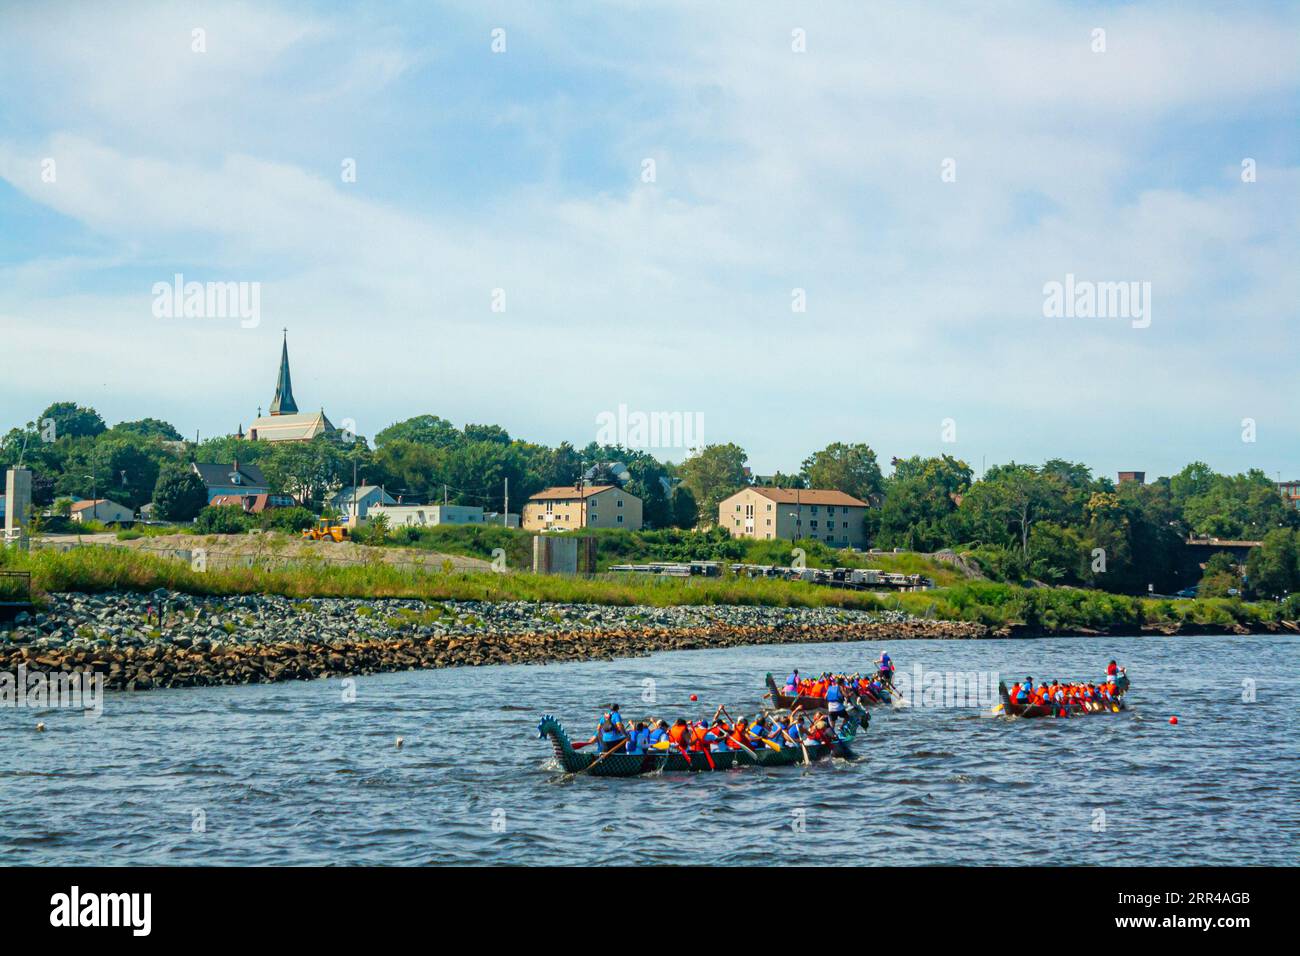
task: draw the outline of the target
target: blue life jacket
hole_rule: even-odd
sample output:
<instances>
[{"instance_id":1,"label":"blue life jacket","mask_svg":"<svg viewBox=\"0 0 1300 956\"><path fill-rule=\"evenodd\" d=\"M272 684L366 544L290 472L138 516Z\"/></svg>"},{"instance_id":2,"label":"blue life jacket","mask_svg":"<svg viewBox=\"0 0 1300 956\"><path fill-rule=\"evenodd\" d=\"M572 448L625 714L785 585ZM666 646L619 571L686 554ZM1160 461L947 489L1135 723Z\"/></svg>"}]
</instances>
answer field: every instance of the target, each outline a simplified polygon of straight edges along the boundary
<instances>
[{"instance_id":1,"label":"blue life jacket","mask_svg":"<svg viewBox=\"0 0 1300 956\"><path fill-rule=\"evenodd\" d=\"M893 669L892 661L887 653L882 653L880 667L881 671L892 671Z\"/></svg>"},{"instance_id":2,"label":"blue life jacket","mask_svg":"<svg viewBox=\"0 0 1300 956\"><path fill-rule=\"evenodd\" d=\"M655 744L663 740L668 739L668 733L661 728L656 728L650 732L648 739L650 744Z\"/></svg>"},{"instance_id":3,"label":"blue life jacket","mask_svg":"<svg viewBox=\"0 0 1300 956\"><path fill-rule=\"evenodd\" d=\"M1024 702L1028 700L1029 696L1029 690L1026 685L1022 685L1017 692L1016 699L1019 702Z\"/></svg>"},{"instance_id":4,"label":"blue life jacket","mask_svg":"<svg viewBox=\"0 0 1300 956\"><path fill-rule=\"evenodd\" d=\"M648 747L650 740L650 734L648 730L640 730L634 732L627 742L627 753L635 755L643 755Z\"/></svg>"},{"instance_id":5,"label":"blue life jacket","mask_svg":"<svg viewBox=\"0 0 1300 956\"><path fill-rule=\"evenodd\" d=\"M829 702L838 702L842 701L843 697L841 690L838 684L831 684L826 693L826 700Z\"/></svg>"},{"instance_id":6,"label":"blue life jacket","mask_svg":"<svg viewBox=\"0 0 1300 956\"><path fill-rule=\"evenodd\" d=\"M799 676L797 671L794 671L787 679L786 686L797 686L799 682Z\"/></svg>"}]
</instances>

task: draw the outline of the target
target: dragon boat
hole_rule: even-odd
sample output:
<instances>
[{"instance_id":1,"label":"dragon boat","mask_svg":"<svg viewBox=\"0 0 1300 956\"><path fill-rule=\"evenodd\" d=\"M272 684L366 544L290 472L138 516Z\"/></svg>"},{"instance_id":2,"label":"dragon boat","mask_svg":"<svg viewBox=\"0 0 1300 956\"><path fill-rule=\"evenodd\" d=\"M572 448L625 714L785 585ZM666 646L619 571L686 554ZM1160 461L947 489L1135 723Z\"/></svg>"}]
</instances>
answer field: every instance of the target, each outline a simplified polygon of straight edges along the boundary
<instances>
[{"instance_id":1,"label":"dragon boat","mask_svg":"<svg viewBox=\"0 0 1300 956\"><path fill-rule=\"evenodd\" d=\"M1005 682L1000 681L998 690L1001 701L1001 710L1005 715L1025 718L1061 716L1057 705L1039 704L1021 705L1011 700ZM1112 701L1097 710L1089 710L1077 704L1067 706L1065 716L1071 717L1099 715L1117 713L1127 708L1123 698L1130 686L1130 681L1126 674L1122 674L1116 681L1116 691Z\"/></svg>"},{"instance_id":2,"label":"dragon boat","mask_svg":"<svg viewBox=\"0 0 1300 956\"><path fill-rule=\"evenodd\" d=\"M583 753L573 747L569 737L556 717L546 714L538 724L538 738L551 740L556 759L565 772L572 774L589 772L592 776L629 777L654 772L709 772L749 766L778 767L804 763L804 747L786 745L776 749L759 745L752 754L744 750L714 750L707 752L675 749L635 755L619 751L602 757L599 753ZM851 759L854 755L850 746L859 729L863 712L853 708L839 730L838 739L828 744L809 742L806 746L808 761L818 761L831 756Z\"/></svg>"},{"instance_id":3,"label":"dragon boat","mask_svg":"<svg viewBox=\"0 0 1300 956\"><path fill-rule=\"evenodd\" d=\"M798 707L807 712L828 710L825 698L806 695L785 695L777 685L772 674L767 673L765 680L769 693L765 695L777 709L792 709ZM854 695L849 702L865 708L890 703L892 698L888 695L883 699L874 699L864 696Z\"/></svg>"}]
</instances>

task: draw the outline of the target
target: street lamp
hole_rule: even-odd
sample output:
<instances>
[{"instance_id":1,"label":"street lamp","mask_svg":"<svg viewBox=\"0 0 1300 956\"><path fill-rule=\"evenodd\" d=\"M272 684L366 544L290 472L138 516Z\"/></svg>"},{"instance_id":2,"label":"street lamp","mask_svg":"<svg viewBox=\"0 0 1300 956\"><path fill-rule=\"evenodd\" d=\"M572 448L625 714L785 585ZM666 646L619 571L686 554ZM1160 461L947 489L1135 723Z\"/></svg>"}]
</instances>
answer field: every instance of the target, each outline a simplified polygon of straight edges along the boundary
<instances>
[{"instance_id":1,"label":"street lamp","mask_svg":"<svg viewBox=\"0 0 1300 956\"><path fill-rule=\"evenodd\" d=\"M92 481L92 520L97 520L96 478L93 474L82 476Z\"/></svg>"}]
</instances>

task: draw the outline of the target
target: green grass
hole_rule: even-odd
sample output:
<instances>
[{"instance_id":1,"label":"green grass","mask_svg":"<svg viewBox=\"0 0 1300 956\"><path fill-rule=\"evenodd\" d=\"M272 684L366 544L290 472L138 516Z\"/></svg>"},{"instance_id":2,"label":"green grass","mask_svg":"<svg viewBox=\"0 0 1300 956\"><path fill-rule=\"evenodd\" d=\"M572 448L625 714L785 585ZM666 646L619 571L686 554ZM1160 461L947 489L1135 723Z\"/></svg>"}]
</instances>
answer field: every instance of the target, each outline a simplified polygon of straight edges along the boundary
<instances>
[{"instance_id":1,"label":"green grass","mask_svg":"<svg viewBox=\"0 0 1300 956\"><path fill-rule=\"evenodd\" d=\"M152 590L160 587L200 595L276 594L294 599L304 615L314 609L303 601L312 597L379 598L412 598L426 601L461 600L564 602L625 606L736 605L837 608L867 610L898 609L919 617L979 622L993 627L1014 622L1047 632L1080 628L1133 627L1144 624L1189 622L1225 626L1296 617L1296 601L1284 605L1247 603L1236 599L1179 600L1138 598L1073 588L1028 588L976 580L934 590L877 596L873 592L842 591L799 582L735 577L677 579L602 574L587 578L482 572L434 572L379 563L341 567L315 561L271 569L236 567L197 572L184 562L124 548L80 548L64 552L0 550L0 569L30 570L37 596L60 591ZM395 615L393 626L431 622L442 612L435 606L423 612Z\"/></svg>"}]
</instances>

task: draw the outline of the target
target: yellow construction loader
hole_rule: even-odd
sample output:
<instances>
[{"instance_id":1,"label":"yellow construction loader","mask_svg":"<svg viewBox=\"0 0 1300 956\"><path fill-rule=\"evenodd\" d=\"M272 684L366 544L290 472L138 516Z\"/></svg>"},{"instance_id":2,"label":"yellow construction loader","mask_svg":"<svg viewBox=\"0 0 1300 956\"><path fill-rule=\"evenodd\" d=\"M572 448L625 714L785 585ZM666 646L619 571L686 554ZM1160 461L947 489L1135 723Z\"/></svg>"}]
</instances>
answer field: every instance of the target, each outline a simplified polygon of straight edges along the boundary
<instances>
[{"instance_id":1,"label":"yellow construction loader","mask_svg":"<svg viewBox=\"0 0 1300 956\"><path fill-rule=\"evenodd\" d=\"M313 541L328 540L339 542L347 540L348 536L348 529L325 518L321 518L317 522L316 526L302 531L302 537Z\"/></svg>"}]
</instances>

